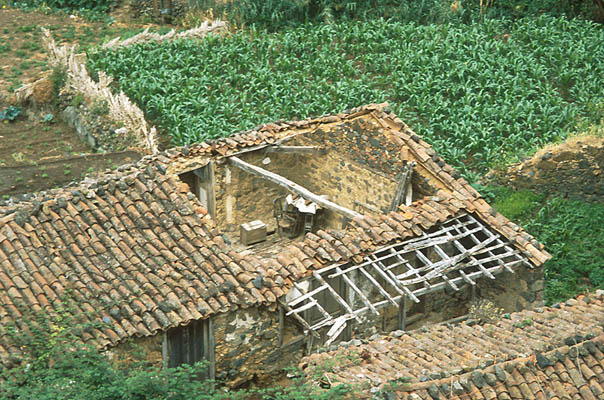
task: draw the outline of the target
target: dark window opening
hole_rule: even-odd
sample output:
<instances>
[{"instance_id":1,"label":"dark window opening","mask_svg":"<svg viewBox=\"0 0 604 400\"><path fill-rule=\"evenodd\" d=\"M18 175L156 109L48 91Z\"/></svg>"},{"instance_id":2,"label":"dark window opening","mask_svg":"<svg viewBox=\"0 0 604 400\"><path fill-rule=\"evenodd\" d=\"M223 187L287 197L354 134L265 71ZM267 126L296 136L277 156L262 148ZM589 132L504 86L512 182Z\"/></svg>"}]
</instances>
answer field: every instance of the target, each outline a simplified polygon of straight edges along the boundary
<instances>
[{"instance_id":1,"label":"dark window opening","mask_svg":"<svg viewBox=\"0 0 604 400\"><path fill-rule=\"evenodd\" d=\"M185 326L171 329L166 332L167 367L176 367L185 364L192 365L200 361L211 361L210 355L212 350L210 346L210 325L208 320L191 321L192 322ZM199 378L209 378L209 370L204 375Z\"/></svg>"}]
</instances>

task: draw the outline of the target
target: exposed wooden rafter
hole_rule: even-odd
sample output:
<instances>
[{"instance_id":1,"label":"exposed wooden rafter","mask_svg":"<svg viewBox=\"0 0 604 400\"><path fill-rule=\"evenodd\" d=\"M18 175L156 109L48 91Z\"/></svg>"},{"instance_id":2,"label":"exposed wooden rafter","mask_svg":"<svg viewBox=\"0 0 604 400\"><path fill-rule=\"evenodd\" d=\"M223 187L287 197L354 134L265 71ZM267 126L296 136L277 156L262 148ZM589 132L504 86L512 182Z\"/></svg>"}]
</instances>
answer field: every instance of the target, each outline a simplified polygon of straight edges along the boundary
<instances>
[{"instance_id":1,"label":"exposed wooden rafter","mask_svg":"<svg viewBox=\"0 0 604 400\"><path fill-rule=\"evenodd\" d=\"M326 333L326 343L332 343L347 326L348 321L368 312L378 315L381 308L389 305L400 307L401 325L407 325L406 310L408 299L419 303L421 296L448 288L459 291L463 285L474 286L477 278L484 277L494 279L497 274L506 271L513 272L515 267L528 261L498 234L490 231L486 226L470 215L465 214L446 222L437 230L397 244L386 246L368 255L358 264L335 264L313 272L312 278L317 284L307 286L316 288L308 291L295 283L299 294L289 300L285 306L287 314L296 317L308 331L317 332L322 328L331 327ZM330 314L318 303L316 295L327 291L340 306L340 312ZM332 285L338 277L342 280L337 285L344 284L354 296L343 298ZM324 318L310 324L304 317L310 309L317 309ZM367 284L373 287L371 299L368 294Z\"/></svg>"},{"instance_id":2,"label":"exposed wooden rafter","mask_svg":"<svg viewBox=\"0 0 604 400\"><path fill-rule=\"evenodd\" d=\"M323 148L315 146L289 146L277 145L275 146L268 146L264 151L267 153L281 153L290 154L313 155L318 155L323 154L327 151Z\"/></svg>"}]
</instances>

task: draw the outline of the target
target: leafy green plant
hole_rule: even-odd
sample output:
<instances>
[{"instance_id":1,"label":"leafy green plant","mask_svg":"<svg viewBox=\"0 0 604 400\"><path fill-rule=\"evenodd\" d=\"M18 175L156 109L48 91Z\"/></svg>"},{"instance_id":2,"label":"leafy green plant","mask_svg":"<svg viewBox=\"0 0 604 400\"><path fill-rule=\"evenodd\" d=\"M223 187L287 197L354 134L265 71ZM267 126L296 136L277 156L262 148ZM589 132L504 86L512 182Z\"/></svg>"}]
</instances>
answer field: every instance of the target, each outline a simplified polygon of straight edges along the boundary
<instances>
[{"instance_id":1,"label":"leafy green plant","mask_svg":"<svg viewBox=\"0 0 604 400\"><path fill-rule=\"evenodd\" d=\"M272 34L259 31L240 32L227 37L210 37L203 41L183 40L160 44L152 43L87 54L92 71L104 70L116 78L120 89L141 106L147 117L171 136L173 144L180 145L223 136L282 118L302 118L336 112L367 103L389 101L394 111L419 134L433 144L443 157L468 177L520 150L528 150L567 135L582 121L595 122L602 118L588 105L604 101L604 45L604 31L591 23L543 16L519 21L486 20L481 23L419 26L378 20L332 24L310 24Z\"/></svg>"},{"instance_id":2,"label":"leafy green plant","mask_svg":"<svg viewBox=\"0 0 604 400\"><path fill-rule=\"evenodd\" d=\"M82 343L82 338L99 329L103 329L106 322L98 321L82 322L85 318L75 305L70 291L54 304L54 313L43 311L35 312L22 304L16 304L24 318L18 321L3 323L3 332L22 354L11 356L12 368L4 368L0 373L0 397L15 400L35 399L50 400L84 399L105 400L121 399L128 400L186 400L242 400L251 398L281 400L337 400L349 398L353 388L345 384L328 390L318 390L297 378L291 386L259 389L225 391L213 381L202 381L198 378L207 370L207 364L197 362L194 366L185 365L175 368L159 368L151 366L146 362L144 349L137 347L130 354L134 360L123 366L114 362L91 346Z\"/></svg>"},{"instance_id":3,"label":"leafy green plant","mask_svg":"<svg viewBox=\"0 0 604 400\"><path fill-rule=\"evenodd\" d=\"M51 82L54 95L57 96L60 92L60 90L64 87L67 80L67 71L65 67L61 66L55 66L52 71L50 77Z\"/></svg>"},{"instance_id":4,"label":"leafy green plant","mask_svg":"<svg viewBox=\"0 0 604 400\"><path fill-rule=\"evenodd\" d=\"M529 16L539 16L545 14L553 16L581 17L601 21L604 12L596 2L583 1L583 2L552 0L498 0L494 1L478 0L453 1L439 0L419 0L415 1L383 0L244 0L231 1L211 0L197 0L193 2L198 10L210 10L213 15L226 15L225 19L239 26L253 26L271 30L278 30L284 27L319 21L326 22L355 19L362 20L381 18L404 22L413 22L423 24L450 22L468 22L484 18L513 19Z\"/></svg>"},{"instance_id":5,"label":"leafy green plant","mask_svg":"<svg viewBox=\"0 0 604 400\"><path fill-rule=\"evenodd\" d=\"M86 10L104 13L108 11L113 4L113 1L107 0L23 0L15 3L15 5L25 9L39 9L42 11L47 10L49 11L54 9L59 10L69 10L73 11L77 10L81 11Z\"/></svg>"},{"instance_id":6,"label":"leafy green plant","mask_svg":"<svg viewBox=\"0 0 604 400\"><path fill-rule=\"evenodd\" d=\"M22 113L22 109L18 107L14 106L9 106L9 107L1 111L0 112L0 121L13 121L17 119L21 114Z\"/></svg>"},{"instance_id":7,"label":"leafy green plant","mask_svg":"<svg viewBox=\"0 0 604 400\"><path fill-rule=\"evenodd\" d=\"M42 118L42 122L46 124L50 124L54 122L54 115L51 113L45 113Z\"/></svg>"},{"instance_id":8,"label":"leafy green plant","mask_svg":"<svg viewBox=\"0 0 604 400\"><path fill-rule=\"evenodd\" d=\"M109 105L106 99L96 98L92 103L89 110L90 114L94 116L100 116L107 115L109 112Z\"/></svg>"},{"instance_id":9,"label":"leafy green plant","mask_svg":"<svg viewBox=\"0 0 604 400\"><path fill-rule=\"evenodd\" d=\"M530 326L533 324L533 320L530 318L529 318L513 324L513 327L522 329L523 328L529 326Z\"/></svg>"}]
</instances>

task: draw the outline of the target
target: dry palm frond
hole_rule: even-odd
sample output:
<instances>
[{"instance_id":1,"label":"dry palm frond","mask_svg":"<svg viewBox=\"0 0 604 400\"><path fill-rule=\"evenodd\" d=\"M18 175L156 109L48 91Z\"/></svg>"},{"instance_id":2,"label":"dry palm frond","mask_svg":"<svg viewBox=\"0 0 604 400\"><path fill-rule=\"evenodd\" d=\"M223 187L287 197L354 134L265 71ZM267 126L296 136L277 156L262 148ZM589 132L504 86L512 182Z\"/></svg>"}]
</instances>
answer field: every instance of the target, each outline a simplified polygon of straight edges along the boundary
<instances>
[{"instance_id":1,"label":"dry palm frond","mask_svg":"<svg viewBox=\"0 0 604 400\"><path fill-rule=\"evenodd\" d=\"M226 22L217 20L212 22L206 21L197 27L178 33L173 29L169 32L163 35L149 32L149 28L147 28L142 32L130 38L120 41L118 37L106 43L101 47L104 49L109 49L141 43L150 42L150 41L159 42L175 39L184 38L204 38L208 33L226 30Z\"/></svg>"},{"instance_id":2,"label":"dry palm frond","mask_svg":"<svg viewBox=\"0 0 604 400\"><path fill-rule=\"evenodd\" d=\"M113 78L107 76L104 72L100 72L98 82L94 81L89 75L85 66L85 55L75 53L75 46L68 47L64 46L58 47L52 38L49 31L43 28L43 39L47 49L50 64L54 66L62 66L67 68L67 79L66 84L72 89L80 93L86 98L91 100L102 99L106 101L109 107L109 117L117 122L122 122L127 131L133 134L139 145L153 153L158 153L155 127L149 127L141 109L135 104L121 91L117 96L109 88Z\"/></svg>"}]
</instances>

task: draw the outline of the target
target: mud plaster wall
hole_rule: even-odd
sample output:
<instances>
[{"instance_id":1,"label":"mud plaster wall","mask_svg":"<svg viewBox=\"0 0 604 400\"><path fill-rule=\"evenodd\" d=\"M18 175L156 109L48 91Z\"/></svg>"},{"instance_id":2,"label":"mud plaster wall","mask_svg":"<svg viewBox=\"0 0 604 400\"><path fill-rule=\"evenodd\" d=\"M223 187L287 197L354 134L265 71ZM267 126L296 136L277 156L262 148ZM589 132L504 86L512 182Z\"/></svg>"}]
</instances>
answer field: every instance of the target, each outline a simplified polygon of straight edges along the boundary
<instances>
[{"instance_id":1,"label":"mud plaster wall","mask_svg":"<svg viewBox=\"0 0 604 400\"><path fill-rule=\"evenodd\" d=\"M531 159L523 163L511 167L499 177L492 173L490 177L503 184L509 185L517 189L526 189L549 194L592 201L604 202L604 139L586 138L563 144L548 150L539 153Z\"/></svg>"}]
</instances>

